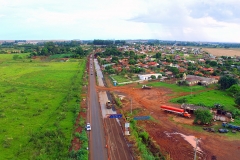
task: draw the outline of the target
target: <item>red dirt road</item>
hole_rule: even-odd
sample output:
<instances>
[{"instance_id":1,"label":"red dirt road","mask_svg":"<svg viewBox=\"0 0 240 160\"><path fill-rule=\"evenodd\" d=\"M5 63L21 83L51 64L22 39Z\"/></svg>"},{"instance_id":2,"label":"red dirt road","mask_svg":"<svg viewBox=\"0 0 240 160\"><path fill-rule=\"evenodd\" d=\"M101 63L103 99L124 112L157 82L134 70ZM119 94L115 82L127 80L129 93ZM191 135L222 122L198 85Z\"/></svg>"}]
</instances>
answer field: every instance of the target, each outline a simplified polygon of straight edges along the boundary
<instances>
[{"instance_id":1,"label":"red dirt road","mask_svg":"<svg viewBox=\"0 0 240 160\"><path fill-rule=\"evenodd\" d=\"M181 134L188 136L194 136L202 139L199 145L202 152L198 152L197 156L203 159L207 159L211 160L212 156L216 156L217 160L224 160L228 159L235 160L240 160L240 140L229 140L224 136L218 133L198 132L194 130L186 128L185 126L193 125L192 124L193 119L188 119L171 114L168 114L160 110L160 105L164 104L168 104L170 98L171 90L164 88L155 88L148 90L144 90L140 88L134 88L134 84L126 86L120 87L115 87L107 88L97 87L98 90L105 90L114 91L122 95L125 95L126 97L122 102L124 105L123 110L129 112L130 108L130 100L132 97L132 108L135 109L140 108L141 112L139 112L139 115L151 115L157 122L147 121L138 121L138 125L144 126L146 130L153 139L160 147L162 152L169 156L174 160L192 160L194 156L194 149L192 145L187 141L184 138ZM169 104L173 106L179 107L179 105L173 104ZM238 132L236 136L240 136ZM181 94L187 94L186 92Z\"/></svg>"}]
</instances>

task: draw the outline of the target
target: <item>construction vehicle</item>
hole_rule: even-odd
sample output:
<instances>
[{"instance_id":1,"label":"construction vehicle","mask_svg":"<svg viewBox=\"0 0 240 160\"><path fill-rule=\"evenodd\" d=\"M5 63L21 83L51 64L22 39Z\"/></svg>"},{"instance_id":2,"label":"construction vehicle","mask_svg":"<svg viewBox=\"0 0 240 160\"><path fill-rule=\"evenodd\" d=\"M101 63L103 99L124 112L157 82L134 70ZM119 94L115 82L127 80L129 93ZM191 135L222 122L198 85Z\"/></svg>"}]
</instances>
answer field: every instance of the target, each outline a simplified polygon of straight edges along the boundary
<instances>
[{"instance_id":1,"label":"construction vehicle","mask_svg":"<svg viewBox=\"0 0 240 160\"><path fill-rule=\"evenodd\" d=\"M165 111L171 112L172 113L176 113L182 116L190 118L192 116L186 111L184 111L184 109L177 108L169 106L164 105L163 104L160 108Z\"/></svg>"},{"instance_id":2,"label":"construction vehicle","mask_svg":"<svg viewBox=\"0 0 240 160\"><path fill-rule=\"evenodd\" d=\"M112 103L108 100L106 103L106 107L107 109L111 109L112 107Z\"/></svg>"},{"instance_id":3,"label":"construction vehicle","mask_svg":"<svg viewBox=\"0 0 240 160\"><path fill-rule=\"evenodd\" d=\"M150 86L144 85L143 84L142 89L151 89L153 87Z\"/></svg>"}]
</instances>

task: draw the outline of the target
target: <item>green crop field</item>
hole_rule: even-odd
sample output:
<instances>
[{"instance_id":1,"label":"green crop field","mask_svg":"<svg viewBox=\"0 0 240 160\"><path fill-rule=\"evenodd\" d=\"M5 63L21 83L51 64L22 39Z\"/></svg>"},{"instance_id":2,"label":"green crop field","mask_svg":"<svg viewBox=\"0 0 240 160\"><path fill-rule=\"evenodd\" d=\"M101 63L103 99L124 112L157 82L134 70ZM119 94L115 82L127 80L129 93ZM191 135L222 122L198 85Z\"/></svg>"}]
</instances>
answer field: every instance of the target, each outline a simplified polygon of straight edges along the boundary
<instances>
[{"instance_id":1,"label":"green crop field","mask_svg":"<svg viewBox=\"0 0 240 160\"><path fill-rule=\"evenodd\" d=\"M85 68L86 63L84 59L77 62L49 62L29 61L29 59L25 59L26 54L17 54L23 58L23 59L15 61L12 58L14 54L0 54L0 137L1 144L0 147L0 159L67 159L69 146L71 145L72 134L74 130L74 123L79 110L79 106L82 82L82 78Z\"/></svg>"}]
</instances>

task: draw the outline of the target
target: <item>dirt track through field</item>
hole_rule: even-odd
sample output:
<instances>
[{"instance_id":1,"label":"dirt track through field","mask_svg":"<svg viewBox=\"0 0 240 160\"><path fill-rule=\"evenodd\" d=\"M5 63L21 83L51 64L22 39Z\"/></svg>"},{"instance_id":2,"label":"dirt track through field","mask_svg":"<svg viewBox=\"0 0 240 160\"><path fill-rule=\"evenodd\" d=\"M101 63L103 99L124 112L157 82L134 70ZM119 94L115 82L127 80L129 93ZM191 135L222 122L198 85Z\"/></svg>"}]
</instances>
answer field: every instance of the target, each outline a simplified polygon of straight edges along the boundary
<instances>
[{"instance_id":1,"label":"dirt track through field","mask_svg":"<svg viewBox=\"0 0 240 160\"><path fill-rule=\"evenodd\" d=\"M106 88L102 87L97 87L97 90L104 90L113 91L121 95L127 96L122 100L123 106L124 104L123 110L129 112L131 104L130 103L130 99L132 99L132 109L140 108L142 110L138 115L150 115L159 122L145 121L138 121L138 125L144 126L144 127L152 138L160 147L162 152L168 155L174 160L192 160L194 155L194 150L193 146L182 137L181 134L188 136L194 136L202 139L199 145L202 151L197 154L202 159L207 159L211 160L212 156L216 156L218 160L226 160L224 159L238 160L240 156L240 141L230 141L218 133L198 132L194 130L189 129L183 126L182 122L192 125L193 119L188 119L171 114L168 114L160 110L160 105L165 104L170 104L168 105L179 107L179 105L175 104L171 104L168 102L171 97L172 91L168 89L160 87L146 90L139 88L134 88L133 84L127 86ZM185 95L190 93L181 93L181 95ZM174 119L174 121L170 119Z\"/></svg>"}]
</instances>

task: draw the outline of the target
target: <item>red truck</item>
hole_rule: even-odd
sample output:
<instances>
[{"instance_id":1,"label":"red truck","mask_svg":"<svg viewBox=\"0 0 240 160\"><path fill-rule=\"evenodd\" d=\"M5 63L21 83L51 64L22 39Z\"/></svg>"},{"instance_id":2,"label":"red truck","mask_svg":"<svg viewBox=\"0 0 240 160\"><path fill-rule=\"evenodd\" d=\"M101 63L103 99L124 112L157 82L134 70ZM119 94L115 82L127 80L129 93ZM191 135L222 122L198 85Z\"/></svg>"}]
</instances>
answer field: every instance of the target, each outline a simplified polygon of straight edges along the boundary
<instances>
[{"instance_id":1,"label":"red truck","mask_svg":"<svg viewBox=\"0 0 240 160\"><path fill-rule=\"evenodd\" d=\"M165 111L166 111L179 114L185 117L186 117L190 118L191 116L188 112L184 111L184 109L177 108L169 106L164 105L163 104L160 108Z\"/></svg>"}]
</instances>

